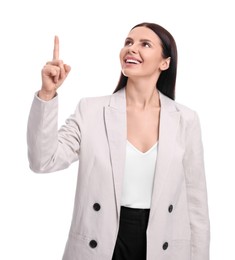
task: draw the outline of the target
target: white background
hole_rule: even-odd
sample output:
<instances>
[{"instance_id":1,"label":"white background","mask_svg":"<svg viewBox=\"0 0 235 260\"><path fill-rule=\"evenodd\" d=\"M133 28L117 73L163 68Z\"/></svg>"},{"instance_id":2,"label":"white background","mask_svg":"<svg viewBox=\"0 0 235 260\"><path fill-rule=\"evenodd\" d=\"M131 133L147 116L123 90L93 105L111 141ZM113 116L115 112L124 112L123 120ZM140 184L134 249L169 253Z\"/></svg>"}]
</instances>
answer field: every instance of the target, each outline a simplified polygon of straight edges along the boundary
<instances>
[{"instance_id":1,"label":"white background","mask_svg":"<svg viewBox=\"0 0 235 260\"><path fill-rule=\"evenodd\" d=\"M40 71L45 62L52 58L53 40L55 34L59 35L61 45L60 58L72 66L72 71L64 84L59 91L60 109L60 125L73 111L80 97L111 94L115 88L120 74L119 51L129 30L136 24L145 21L158 23L170 31L177 42L179 56L176 100L197 111L201 120L205 157L211 225L211 260L235 259L234 243L235 213L234 209L235 185L234 149L235 145L234 108L234 73L235 47L234 26L235 22L232 1L183 0L153 1L148 0L142 1L121 1L101 0L97 1L47 0L34 1L30 0L8 0L0 3L0 114L1 121L0 136L1 167L0 174L0 259L7 260L19 259L30 260L61 260L71 220L75 188L77 167L76 163L66 170L46 175L35 174L29 170L27 158L26 133L27 119L34 93L39 89L41 84Z\"/></svg>"}]
</instances>

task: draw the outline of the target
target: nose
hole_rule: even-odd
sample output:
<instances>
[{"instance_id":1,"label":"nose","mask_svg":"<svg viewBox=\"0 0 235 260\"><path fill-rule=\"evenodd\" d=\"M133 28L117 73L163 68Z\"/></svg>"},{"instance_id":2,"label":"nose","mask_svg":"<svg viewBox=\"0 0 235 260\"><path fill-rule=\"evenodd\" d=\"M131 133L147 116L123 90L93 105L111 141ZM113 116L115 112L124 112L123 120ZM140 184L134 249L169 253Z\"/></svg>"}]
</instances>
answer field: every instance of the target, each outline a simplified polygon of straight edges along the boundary
<instances>
[{"instance_id":1,"label":"nose","mask_svg":"<svg viewBox=\"0 0 235 260\"><path fill-rule=\"evenodd\" d=\"M131 53L137 53L138 52L138 48L136 44L133 43L133 44L128 47L128 52Z\"/></svg>"}]
</instances>

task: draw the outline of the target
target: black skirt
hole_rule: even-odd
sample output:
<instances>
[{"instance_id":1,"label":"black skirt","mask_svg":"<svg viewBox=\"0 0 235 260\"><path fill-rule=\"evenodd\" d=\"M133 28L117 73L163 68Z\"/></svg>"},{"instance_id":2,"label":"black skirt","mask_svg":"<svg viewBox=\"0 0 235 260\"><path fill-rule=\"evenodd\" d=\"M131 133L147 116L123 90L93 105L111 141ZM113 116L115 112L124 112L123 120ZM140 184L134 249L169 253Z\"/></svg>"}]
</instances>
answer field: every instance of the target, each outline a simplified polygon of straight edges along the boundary
<instances>
[{"instance_id":1,"label":"black skirt","mask_svg":"<svg viewBox=\"0 0 235 260\"><path fill-rule=\"evenodd\" d=\"M113 255L112 260L146 260L146 232L148 224L149 215L150 209L135 209L121 206L120 224L118 235Z\"/></svg>"}]
</instances>

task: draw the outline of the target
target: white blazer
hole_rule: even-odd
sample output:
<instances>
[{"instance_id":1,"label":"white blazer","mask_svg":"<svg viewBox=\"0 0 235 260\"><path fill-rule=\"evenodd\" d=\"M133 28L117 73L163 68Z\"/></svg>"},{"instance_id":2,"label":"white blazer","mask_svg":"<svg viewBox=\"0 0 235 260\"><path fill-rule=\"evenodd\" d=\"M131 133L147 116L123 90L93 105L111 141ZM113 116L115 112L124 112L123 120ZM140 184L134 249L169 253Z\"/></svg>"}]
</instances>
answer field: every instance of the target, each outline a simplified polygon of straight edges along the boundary
<instances>
[{"instance_id":1,"label":"white blazer","mask_svg":"<svg viewBox=\"0 0 235 260\"><path fill-rule=\"evenodd\" d=\"M58 105L58 97L46 102L35 96L29 116L27 137L28 145L28 156L31 170L38 173L46 173L65 169L74 161L79 160L77 185L72 223L64 253L63 260L111 260L119 228L120 204L124 171L127 134L125 89L123 88L114 94L106 96L82 98L79 103L74 113L58 131L57 121ZM197 114L188 108L179 104L160 93L161 108L160 119L160 131L157 161L149 220L147 231L147 260L209 260L210 226L209 222L207 196L203 157L203 148L201 139L200 126Z\"/></svg>"}]
</instances>

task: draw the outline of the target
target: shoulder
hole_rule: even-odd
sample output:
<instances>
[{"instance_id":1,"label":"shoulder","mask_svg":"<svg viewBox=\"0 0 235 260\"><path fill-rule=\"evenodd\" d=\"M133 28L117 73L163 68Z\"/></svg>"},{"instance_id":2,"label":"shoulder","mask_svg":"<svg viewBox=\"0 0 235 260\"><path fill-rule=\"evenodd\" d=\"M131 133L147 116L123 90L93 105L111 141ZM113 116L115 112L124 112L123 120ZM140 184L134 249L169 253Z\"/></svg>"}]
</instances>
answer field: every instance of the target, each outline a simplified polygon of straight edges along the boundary
<instances>
[{"instance_id":1,"label":"shoulder","mask_svg":"<svg viewBox=\"0 0 235 260\"><path fill-rule=\"evenodd\" d=\"M109 104L111 95L105 95L103 96L87 96L80 98L80 100L78 102L75 113L79 113L85 115L89 114L90 115L98 113L102 110L103 110L103 107L108 105Z\"/></svg>"},{"instance_id":2,"label":"shoulder","mask_svg":"<svg viewBox=\"0 0 235 260\"><path fill-rule=\"evenodd\" d=\"M173 100L161 93L161 98L162 106L166 108L168 110L172 112L176 112L180 113L181 118L182 120L187 122L191 122L195 121L198 117L197 111L189 107L174 100Z\"/></svg>"},{"instance_id":3,"label":"shoulder","mask_svg":"<svg viewBox=\"0 0 235 260\"><path fill-rule=\"evenodd\" d=\"M193 120L196 118L194 117L198 115L197 114L196 110L193 109L183 104L179 103L175 101L174 100L175 104L175 105L177 109L180 113L182 117L188 120Z\"/></svg>"},{"instance_id":4,"label":"shoulder","mask_svg":"<svg viewBox=\"0 0 235 260\"><path fill-rule=\"evenodd\" d=\"M86 97L82 98L79 103L83 104L88 110L92 110L102 108L103 110L103 108L108 106L113 107L118 109L123 110L125 106L125 92L124 88L114 93L107 95L100 96Z\"/></svg>"},{"instance_id":5,"label":"shoulder","mask_svg":"<svg viewBox=\"0 0 235 260\"><path fill-rule=\"evenodd\" d=\"M109 104L110 99L111 95L105 95L103 96L90 96L81 98L79 102L82 106L93 107L93 108L96 107L102 106L102 107Z\"/></svg>"}]
</instances>

